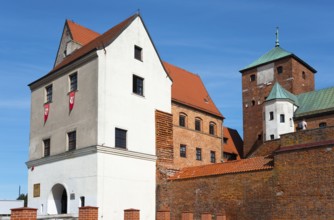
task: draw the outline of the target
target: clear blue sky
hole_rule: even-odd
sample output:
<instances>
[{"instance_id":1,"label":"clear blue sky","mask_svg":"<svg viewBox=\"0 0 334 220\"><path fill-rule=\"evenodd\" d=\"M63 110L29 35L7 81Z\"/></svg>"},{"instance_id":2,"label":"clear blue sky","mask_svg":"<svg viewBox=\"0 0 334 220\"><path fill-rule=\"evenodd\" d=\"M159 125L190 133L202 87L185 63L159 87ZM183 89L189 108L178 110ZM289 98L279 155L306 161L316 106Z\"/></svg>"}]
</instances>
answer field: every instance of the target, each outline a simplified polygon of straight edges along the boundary
<instances>
[{"instance_id":1,"label":"clear blue sky","mask_svg":"<svg viewBox=\"0 0 334 220\"><path fill-rule=\"evenodd\" d=\"M105 0L91 1L60 0L54 1L37 0L31 1L13 0L1 2L0 11L0 72L1 76L0 87L0 199L15 199L18 195L18 188L21 184L23 193L27 193L27 170L25 163L28 157L30 112L30 91L27 84L46 74L53 66L64 23L67 18L101 33L123 20L139 9L161 57L164 60L200 75L217 106L226 118L224 125L237 129L242 134L241 89L241 69L274 47L276 26L280 26L280 43L283 48L294 53L316 69L316 89L334 86L333 74L334 54L334 2L330 0L321 1L307 0L300 1L282 0L278 1L256 0L251 1L245 0L202 0L182 1L178 0L120 1Z\"/></svg>"}]
</instances>

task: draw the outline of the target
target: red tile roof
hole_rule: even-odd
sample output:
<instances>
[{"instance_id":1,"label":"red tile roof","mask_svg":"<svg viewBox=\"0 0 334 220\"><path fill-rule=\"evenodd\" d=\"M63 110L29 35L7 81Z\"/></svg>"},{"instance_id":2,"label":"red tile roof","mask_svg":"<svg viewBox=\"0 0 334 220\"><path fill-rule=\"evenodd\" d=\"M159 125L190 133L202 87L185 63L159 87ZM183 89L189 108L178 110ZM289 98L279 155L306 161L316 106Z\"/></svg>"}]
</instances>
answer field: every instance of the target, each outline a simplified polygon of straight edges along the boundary
<instances>
[{"instance_id":1,"label":"red tile roof","mask_svg":"<svg viewBox=\"0 0 334 220\"><path fill-rule=\"evenodd\" d=\"M228 162L205 165L193 167L187 167L182 169L169 178L170 180L174 180L194 178L212 176L228 174L247 172L254 171L264 170L268 170L273 168L273 159L268 157L256 157L248 159L236 160Z\"/></svg>"},{"instance_id":2,"label":"red tile roof","mask_svg":"<svg viewBox=\"0 0 334 220\"><path fill-rule=\"evenodd\" d=\"M243 144L243 142L240 136L236 130L227 127L223 127L223 137L228 139L226 145L224 142L223 147L223 152L224 152L236 154L239 156L236 158L240 159L240 155L242 155L242 152L239 151L242 150Z\"/></svg>"},{"instance_id":3,"label":"red tile roof","mask_svg":"<svg viewBox=\"0 0 334 220\"><path fill-rule=\"evenodd\" d=\"M74 41L82 45L83 46L85 45L99 36L100 36L100 34L94 31L80 25L69 20L66 20L66 24L68 27L72 37L73 41Z\"/></svg>"},{"instance_id":4,"label":"red tile roof","mask_svg":"<svg viewBox=\"0 0 334 220\"><path fill-rule=\"evenodd\" d=\"M203 111L208 112L216 116L223 118L223 116L217 108L212 100L209 95L200 77L197 75L185 70L163 61L165 68L169 74L173 81L172 88L172 100L198 109Z\"/></svg>"},{"instance_id":5,"label":"red tile roof","mask_svg":"<svg viewBox=\"0 0 334 220\"><path fill-rule=\"evenodd\" d=\"M50 74L69 64L83 56L95 50L106 47L108 45L120 35L124 29L126 29L137 16L140 16L137 14L135 14L112 28L103 34L97 37L84 46L75 51L63 60L61 63L54 67L54 69L48 74Z\"/></svg>"}]
</instances>

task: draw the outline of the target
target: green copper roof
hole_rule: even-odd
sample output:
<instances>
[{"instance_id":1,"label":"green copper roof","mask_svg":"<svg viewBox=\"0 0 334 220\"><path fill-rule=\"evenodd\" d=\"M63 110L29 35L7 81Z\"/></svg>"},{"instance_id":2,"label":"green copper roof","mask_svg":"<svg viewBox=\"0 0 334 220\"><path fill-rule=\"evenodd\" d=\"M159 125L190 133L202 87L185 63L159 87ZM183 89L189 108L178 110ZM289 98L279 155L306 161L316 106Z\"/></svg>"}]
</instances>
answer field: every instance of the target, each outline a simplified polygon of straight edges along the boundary
<instances>
[{"instance_id":1,"label":"green copper roof","mask_svg":"<svg viewBox=\"0 0 334 220\"><path fill-rule=\"evenodd\" d=\"M301 94L297 96L300 106L295 113L296 118L297 117L301 117L314 114L326 112L334 110L334 87L324 89Z\"/></svg>"},{"instance_id":2,"label":"green copper roof","mask_svg":"<svg viewBox=\"0 0 334 220\"><path fill-rule=\"evenodd\" d=\"M293 54L285 50L278 46L277 46L262 56L258 59L253 62L241 70L241 71L263 64L279 59L292 55L294 55Z\"/></svg>"},{"instance_id":3,"label":"green copper roof","mask_svg":"<svg viewBox=\"0 0 334 220\"><path fill-rule=\"evenodd\" d=\"M266 100L267 101L278 99L286 99L291 100L294 104L298 106L299 105L297 97L293 94L284 89L278 82L276 82L273 87L269 95Z\"/></svg>"}]
</instances>

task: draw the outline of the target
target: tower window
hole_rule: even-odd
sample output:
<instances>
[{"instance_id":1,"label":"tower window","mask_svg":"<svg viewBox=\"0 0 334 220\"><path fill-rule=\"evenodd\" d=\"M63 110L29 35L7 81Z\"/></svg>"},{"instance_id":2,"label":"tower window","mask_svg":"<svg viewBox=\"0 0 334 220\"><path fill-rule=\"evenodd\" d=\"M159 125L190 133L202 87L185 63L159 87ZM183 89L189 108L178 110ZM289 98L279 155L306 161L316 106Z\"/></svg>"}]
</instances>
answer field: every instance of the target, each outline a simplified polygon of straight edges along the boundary
<instances>
[{"instance_id":1,"label":"tower window","mask_svg":"<svg viewBox=\"0 0 334 220\"><path fill-rule=\"evenodd\" d=\"M216 156L215 151L210 151L210 159L211 163L215 163L216 161Z\"/></svg>"},{"instance_id":2,"label":"tower window","mask_svg":"<svg viewBox=\"0 0 334 220\"><path fill-rule=\"evenodd\" d=\"M44 157L50 156L50 139L46 139L43 141L44 147Z\"/></svg>"},{"instance_id":3,"label":"tower window","mask_svg":"<svg viewBox=\"0 0 334 220\"><path fill-rule=\"evenodd\" d=\"M180 157L182 157L186 158L186 145L181 144L180 147Z\"/></svg>"},{"instance_id":4,"label":"tower window","mask_svg":"<svg viewBox=\"0 0 334 220\"><path fill-rule=\"evenodd\" d=\"M277 72L278 74L282 74L283 72L283 68L284 67L281 66L277 67Z\"/></svg>"},{"instance_id":5,"label":"tower window","mask_svg":"<svg viewBox=\"0 0 334 220\"><path fill-rule=\"evenodd\" d=\"M253 74L251 75L250 76L250 81L255 81L256 80L256 76L257 75Z\"/></svg>"},{"instance_id":6,"label":"tower window","mask_svg":"<svg viewBox=\"0 0 334 220\"><path fill-rule=\"evenodd\" d=\"M134 50L134 55L135 59L142 61L143 61L142 58L142 48L138 46L135 45Z\"/></svg>"},{"instance_id":7,"label":"tower window","mask_svg":"<svg viewBox=\"0 0 334 220\"><path fill-rule=\"evenodd\" d=\"M68 149L69 151L77 149L76 148L76 131L71 131L73 132L69 132L68 135Z\"/></svg>"},{"instance_id":8,"label":"tower window","mask_svg":"<svg viewBox=\"0 0 334 220\"><path fill-rule=\"evenodd\" d=\"M284 114L280 114L280 123L285 123L285 115Z\"/></svg>"},{"instance_id":9,"label":"tower window","mask_svg":"<svg viewBox=\"0 0 334 220\"><path fill-rule=\"evenodd\" d=\"M52 102L52 92L53 94L52 90L53 86L52 88L52 84L50 85L46 87L45 86L46 98L46 103Z\"/></svg>"},{"instance_id":10,"label":"tower window","mask_svg":"<svg viewBox=\"0 0 334 220\"><path fill-rule=\"evenodd\" d=\"M115 129L115 147L120 148L126 148L126 137L127 131L122 129L116 128Z\"/></svg>"},{"instance_id":11,"label":"tower window","mask_svg":"<svg viewBox=\"0 0 334 220\"><path fill-rule=\"evenodd\" d=\"M197 118L195 120L195 130L197 131L201 131L201 119Z\"/></svg>"},{"instance_id":12,"label":"tower window","mask_svg":"<svg viewBox=\"0 0 334 220\"><path fill-rule=\"evenodd\" d=\"M302 78L305 79L306 79L306 74L303 70L302 74Z\"/></svg>"},{"instance_id":13,"label":"tower window","mask_svg":"<svg viewBox=\"0 0 334 220\"><path fill-rule=\"evenodd\" d=\"M202 160L201 148L196 148L196 160Z\"/></svg>"},{"instance_id":14,"label":"tower window","mask_svg":"<svg viewBox=\"0 0 334 220\"><path fill-rule=\"evenodd\" d=\"M274 112L270 112L269 119L270 120L274 120Z\"/></svg>"},{"instance_id":15,"label":"tower window","mask_svg":"<svg viewBox=\"0 0 334 220\"><path fill-rule=\"evenodd\" d=\"M144 83L143 85L144 79L135 75L133 75L133 93L143 96L143 89Z\"/></svg>"}]
</instances>

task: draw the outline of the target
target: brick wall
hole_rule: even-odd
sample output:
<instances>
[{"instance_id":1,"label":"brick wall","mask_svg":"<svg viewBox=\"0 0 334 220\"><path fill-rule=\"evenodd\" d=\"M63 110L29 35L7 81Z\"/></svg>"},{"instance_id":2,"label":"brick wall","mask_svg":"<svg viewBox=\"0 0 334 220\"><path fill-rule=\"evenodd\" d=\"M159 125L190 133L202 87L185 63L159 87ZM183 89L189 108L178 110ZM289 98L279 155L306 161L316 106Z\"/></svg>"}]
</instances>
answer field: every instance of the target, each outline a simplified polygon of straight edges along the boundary
<instances>
[{"instance_id":1,"label":"brick wall","mask_svg":"<svg viewBox=\"0 0 334 220\"><path fill-rule=\"evenodd\" d=\"M36 220L37 218L37 209L33 208L14 208L16 209L11 209L11 220Z\"/></svg>"},{"instance_id":2,"label":"brick wall","mask_svg":"<svg viewBox=\"0 0 334 220\"><path fill-rule=\"evenodd\" d=\"M319 129L299 132L292 134L282 135L282 145L278 151L274 154L274 167L272 170L258 171L207 177L169 181L166 187L168 194L158 194L157 209L159 210L161 206L168 207L171 211L171 219L181 219L181 215L183 211L189 211L194 213L195 219L200 219L202 213L219 214L224 208L227 219L330 219L334 217L334 193L333 189L334 179L334 126L333 128Z\"/></svg>"},{"instance_id":3,"label":"brick wall","mask_svg":"<svg viewBox=\"0 0 334 220\"><path fill-rule=\"evenodd\" d=\"M88 206L84 207L79 207L79 220L98 220L98 207L95 207Z\"/></svg>"},{"instance_id":4,"label":"brick wall","mask_svg":"<svg viewBox=\"0 0 334 220\"><path fill-rule=\"evenodd\" d=\"M333 112L332 114L322 115L318 115L311 117L313 118L305 117L305 121L307 122L307 129L314 129L319 128L319 124L323 122L326 122L327 126L334 126L334 121ZM295 120L295 127L297 128L299 122L302 121L303 118L297 118L299 119Z\"/></svg>"},{"instance_id":5,"label":"brick wall","mask_svg":"<svg viewBox=\"0 0 334 220\"><path fill-rule=\"evenodd\" d=\"M221 162L222 141L222 126L223 120L216 117L179 104L173 102L172 106L173 120L173 128L174 158L174 167L179 168L199 165L210 164L210 151L214 151L216 156L216 161ZM186 120L186 127L179 127L179 114L183 113L187 115ZM195 118L198 117L202 119L202 131L195 131ZM214 122L216 126L215 135L209 135L209 126L210 122ZM180 156L180 144L186 145L186 158ZM202 148L202 160L196 160L196 148Z\"/></svg>"}]
</instances>

